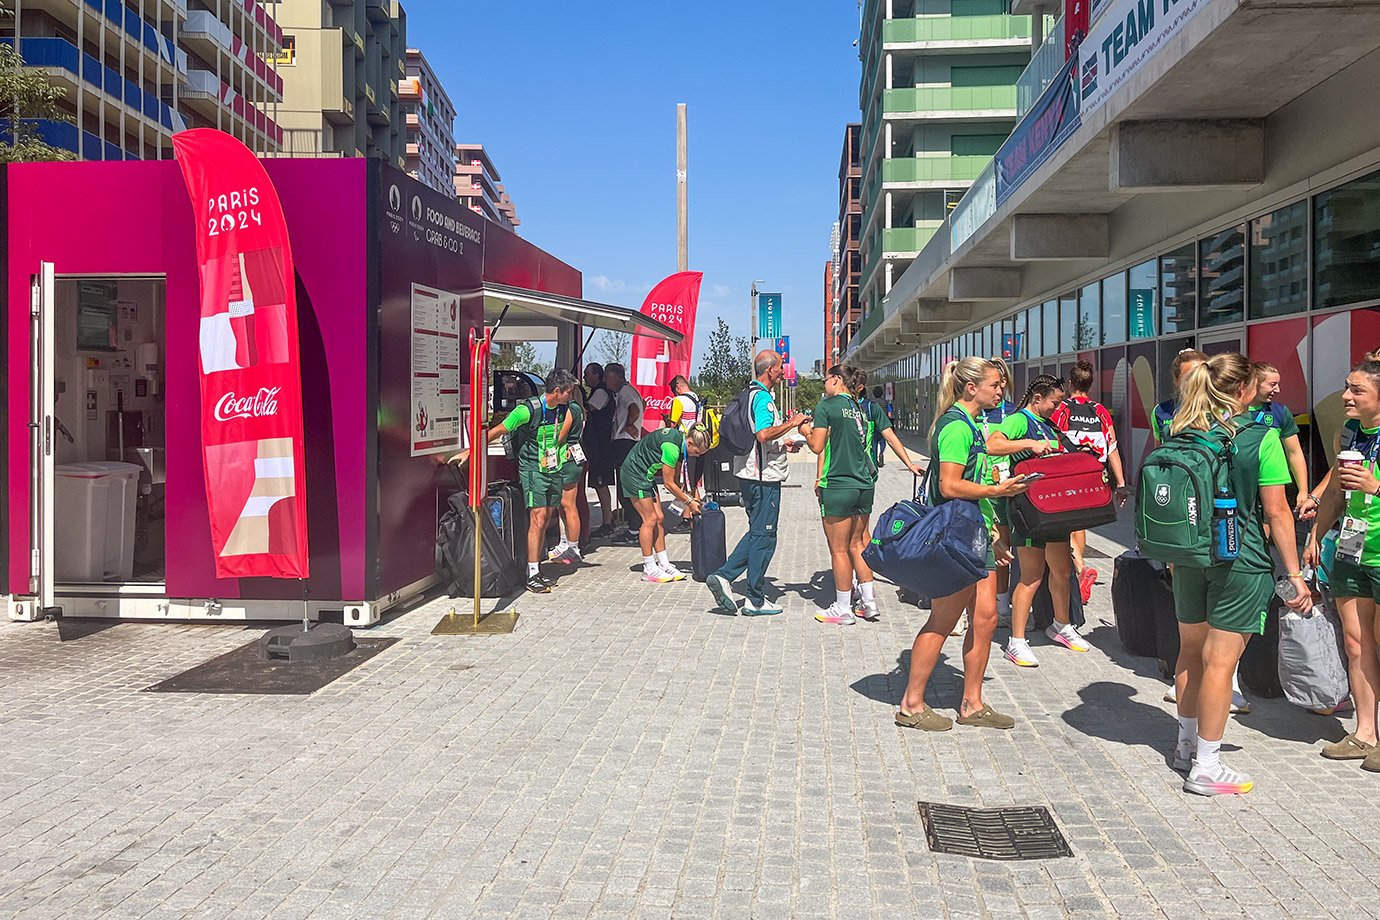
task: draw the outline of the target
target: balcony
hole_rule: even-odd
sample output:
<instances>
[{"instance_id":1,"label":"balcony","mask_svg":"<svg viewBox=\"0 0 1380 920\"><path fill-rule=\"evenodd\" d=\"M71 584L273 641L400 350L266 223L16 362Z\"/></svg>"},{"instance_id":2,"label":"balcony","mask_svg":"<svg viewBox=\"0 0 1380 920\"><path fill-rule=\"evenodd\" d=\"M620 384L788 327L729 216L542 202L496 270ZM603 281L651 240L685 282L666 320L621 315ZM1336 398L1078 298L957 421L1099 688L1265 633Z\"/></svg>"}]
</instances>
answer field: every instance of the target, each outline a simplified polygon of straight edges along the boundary
<instances>
[{"instance_id":1,"label":"balcony","mask_svg":"<svg viewBox=\"0 0 1380 920\"><path fill-rule=\"evenodd\" d=\"M365 9L368 17L370 21L381 24L386 23L391 19L391 3L387 0L366 0Z\"/></svg>"},{"instance_id":2,"label":"balcony","mask_svg":"<svg viewBox=\"0 0 1380 920\"><path fill-rule=\"evenodd\" d=\"M942 226L943 221L922 221L920 226L885 228L882 233L882 246L885 256L906 255L916 255Z\"/></svg>"},{"instance_id":3,"label":"balcony","mask_svg":"<svg viewBox=\"0 0 1380 920\"><path fill-rule=\"evenodd\" d=\"M882 179L884 184L911 184L917 187L932 185L938 187L951 187L955 183L968 183L976 179L981 172L991 160L991 156L926 156L887 159L883 161Z\"/></svg>"},{"instance_id":4,"label":"balcony","mask_svg":"<svg viewBox=\"0 0 1380 920\"><path fill-rule=\"evenodd\" d=\"M1000 86L950 87L925 87L883 90L883 111L885 115L919 119L1015 118L1017 94L1015 85Z\"/></svg>"},{"instance_id":5,"label":"balcony","mask_svg":"<svg viewBox=\"0 0 1380 920\"><path fill-rule=\"evenodd\" d=\"M934 51L933 46L949 46L957 50L970 50L975 46L991 43L999 43L1005 47L1027 45L1031 37L1031 22L1029 18L1004 15L980 15L976 16L938 16L890 20L883 23L883 46L914 46Z\"/></svg>"},{"instance_id":6,"label":"balcony","mask_svg":"<svg viewBox=\"0 0 1380 920\"><path fill-rule=\"evenodd\" d=\"M1064 47L1065 43L1064 20L1061 16L1051 29L1045 41L1035 53L1016 84L1018 113L1021 117L1032 107L1065 64Z\"/></svg>"},{"instance_id":7,"label":"balcony","mask_svg":"<svg viewBox=\"0 0 1380 920\"><path fill-rule=\"evenodd\" d=\"M64 79L60 73L51 74L57 82L64 82L74 87L79 79L105 96L108 101L124 104L128 110L169 131L175 130L172 109L160 100L155 92L147 91L137 84L124 78L116 71L103 65L94 56L79 51L75 45L63 38L44 37L40 38L23 38L20 44L20 53L26 65L53 71L66 71L70 76ZM11 37L0 39L0 43L14 46L15 40Z\"/></svg>"},{"instance_id":8,"label":"balcony","mask_svg":"<svg viewBox=\"0 0 1380 920\"><path fill-rule=\"evenodd\" d=\"M109 160L138 159L136 154L123 152L118 145L104 140L90 131L80 131L71 123L45 119L32 122L38 139L49 145L81 155L88 160ZM11 138L7 127L0 125L0 142L9 142Z\"/></svg>"},{"instance_id":9,"label":"balcony","mask_svg":"<svg viewBox=\"0 0 1380 920\"><path fill-rule=\"evenodd\" d=\"M209 63L219 61L221 54L227 55L239 65L251 73L264 85L280 98L283 88L282 78L258 54L248 51L243 41L223 22L213 13L201 9L189 13L180 29L180 38L194 51Z\"/></svg>"}]
</instances>

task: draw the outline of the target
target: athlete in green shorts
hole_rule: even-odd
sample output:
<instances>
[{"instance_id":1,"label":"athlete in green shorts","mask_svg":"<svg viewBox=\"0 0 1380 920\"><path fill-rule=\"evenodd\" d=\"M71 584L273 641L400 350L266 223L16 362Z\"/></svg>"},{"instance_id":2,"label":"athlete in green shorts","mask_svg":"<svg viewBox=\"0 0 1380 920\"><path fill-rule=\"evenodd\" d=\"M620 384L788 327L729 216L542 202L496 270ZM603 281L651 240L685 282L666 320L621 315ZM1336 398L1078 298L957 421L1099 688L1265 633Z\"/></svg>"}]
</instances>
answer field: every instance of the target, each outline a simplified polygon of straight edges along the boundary
<instances>
[{"instance_id":1,"label":"athlete in green shorts","mask_svg":"<svg viewBox=\"0 0 1380 920\"><path fill-rule=\"evenodd\" d=\"M663 428L647 434L632 448L619 471L619 481L623 496L629 500L641 518L639 539L643 555L645 581L659 583L684 580L686 576L671 563L667 555L664 517L658 494L658 478L684 507L683 516L690 517L699 512L702 506L686 489L681 471L686 457L698 457L708 452L711 436L703 426L694 426L687 435L678 428Z\"/></svg>"},{"instance_id":2,"label":"athlete in green shorts","mask_svg":"<svg viewBox=\"0 0 1380 920\"><path fill-rule=\"evenodd\" d=\"M543 556L544 539L551 513L561 502L562 486L560 433L566 424L567 407L579 382L568 370L556 369L546 380L544 396L527 400L516 407L499 423L489 430L486 440L490 443L509 433L517 447L519 480L529 509L528 544L528 590L534 593L548 593L553 585L540 574L539 564ZM453 456L450 462L463 463L469 459L470 451L466 449Z\"/></svg>"},{"instance_id":3,"label":"athlete in green shorts","mask_svg":"<svg viewBox=\"0 0 1380 920\"><path fill-rule=\"evenodd\" d=\"M560 479L562 490L560 498L560 511L566 537L547 555L550 561L568 565L580 562L582 557L579 545L581 529L579 506L579 484L584 473L582 440L584 428L584 412L582 402L582 390L577 386L570 402L564 423L558 435L560 446Z\"/></svg>"}]
</instances>

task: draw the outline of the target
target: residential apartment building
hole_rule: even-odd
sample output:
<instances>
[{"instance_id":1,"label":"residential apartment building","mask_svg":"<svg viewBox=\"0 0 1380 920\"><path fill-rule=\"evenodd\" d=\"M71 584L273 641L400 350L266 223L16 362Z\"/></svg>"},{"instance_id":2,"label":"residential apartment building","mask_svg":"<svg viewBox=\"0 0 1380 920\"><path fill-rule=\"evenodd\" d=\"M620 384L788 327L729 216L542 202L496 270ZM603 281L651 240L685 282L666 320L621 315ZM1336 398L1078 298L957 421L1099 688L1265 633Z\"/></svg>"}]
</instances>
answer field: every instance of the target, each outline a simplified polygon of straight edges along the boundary
<instances>
[{"instance_id":1,"label":"residential apartment building","mask_svg":"<svg viewBox=\"0 0 1380 920\"><path fill-rule=\"evenodd\" d=\"M278 68L284 80L283 100L278 116L284 131L284 154L291 156L362 156L380 158L402 169L406 166L406 129L399 85L406 76L406 15L398 0L272 0L275 15L284 32L284 52Z\"/></svg>"},{"instance_id":2,"label":"residential apartment building","mask_svg":"<svg viewBox=\"0 0 1380 920\"><path fill-rule=\"evenodd\" d=\"M1015 125L1018 113L1016 83L1030 59L1032 18L1008 15L1007 0L864 0L860 34L862 135L862 188L860 304L864 323L939 227L952 207L981 172Z\"/></svg>"},{"instance_id":3,"label":"residential apartment building","mask_svg":"<svg viewBox=\"0 0 1380 920\"><path fill-rule=\"evenodd\" d=\"M236 136L258 154L279 151L283 137L275 113L282 98L283 82L270 62L278 57L284 39L281 29L260 1L246 0L10 0L13 17L0 18L0 40L17 48L27 65L44 70L66 92L61 104L72 122L42 121L37 128L44 141L90 160L171 158L171 134L189 127L214 127Z\"/></svg>"},{"instance_id":4,"label":"residential apartment building","mask_svg":"<svg viewBox=\"0 0 1380 920\"><path fill-rule=\"evenodd\" d=\"M832 236L834 262L833 277L833 296L826 319L826 328L834 347L826 347L825 360L833 364L844 351L862 319L859 294L862 265L860 242L863 214L861 191L862 173L861 123L850 123L845 128L838 178L839 196L839 210Z\"/></svg>"},{"instance_id":5,"label":"residential apartment building","mask_svg":"<svg viewBox=\"0 0 1380 920\"><path fill-rule=\"evenodd\" d=\"M435 190L450 194L454 187L455 149L454 127L456 115L455 107L421 50L410 48L406 51L406 76L399 86L406 127L406 170L411 175Z\"/></svg>"},{"instance_id":6,"label":"residential apartment building","mask_svg":"<svg viewBox=\"0 0 1380 920\"><path fill-rule=\"evenodd\" d=\"M831 361L837 348L837 341L834 329L834 319L835 280L836 261L832 259L824 263L823 310L824 322L823 357L814 363L815 372L819 374L821 361L827 363ZM835 253L837 251L837 238L838 228L836 223L833 233Z\"/></svg>"},{"instance_id":7,"label":"residential apartment building","mask_svg":"<svg viewBox=\"0 0 1380 920\"><path fill-rule=\"evenodd\" d=\"M515 231L521 222L517 217L515 206L500 181L499 173L482 145L476 144L457 144L454 185L456 196L461 203L495 223Z\"/></svg>"},{"instance_id":8,"label":"residential apartment building","mask_svg":"<svg viewBox=\"0 0 1380 920\"><path fill-rule=\"evenodd\" d=\"M1293 411L1314 485L1335 458L1347 371L1380 343L1380 93L1380 7L1295 4L1272 9L1215 0L1179 0L1169 8L1130 0L1093 3L1087 35L1076 47L1051 40L1038 51L1022 84L1042 91L998 154L891 291L875 322L854 337L843 357L896 387L898 407L928 422L938 401L937 383L945 364L959 357L1001 354L1011 366L1016 394L1041 372L1065 376L1077 361L1088 361L1095 370L1093 396L1112 411L1124 466L1132 480L1155 443L1152 423L1155 404L1173 395L1172 362L1185 347L1212 354L1239 352L1279 368L1282 401ZM1040 15L1033 0L1012 0L1013 11Z\"/></svg>"}]
</instances>

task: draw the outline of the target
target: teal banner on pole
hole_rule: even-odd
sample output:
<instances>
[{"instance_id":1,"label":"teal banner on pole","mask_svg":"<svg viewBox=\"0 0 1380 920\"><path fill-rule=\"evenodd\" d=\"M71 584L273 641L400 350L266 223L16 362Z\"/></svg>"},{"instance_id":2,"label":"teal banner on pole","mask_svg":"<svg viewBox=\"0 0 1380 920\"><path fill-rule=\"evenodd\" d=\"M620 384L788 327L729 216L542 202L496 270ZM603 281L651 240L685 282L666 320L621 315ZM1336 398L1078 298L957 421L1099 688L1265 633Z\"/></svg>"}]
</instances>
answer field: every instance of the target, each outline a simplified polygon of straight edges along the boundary
<instances>
[{"instance_id":1,"label":"teal banner on pole","mask_svg":"<svg viewBox=\"0 0 1380 920\"><path fill-rule=\"evenodd\" d=\"M757 306L758 322L757 338L775 339L782 334L782 295L778 293L759 293Z\"/></svg>"},{"instance_id":2,"label":"teal banner on pole","mask_svg":"<svg viewBox=\"0 0 1380 920\"><path fill-rule=\"evenodd\" d=\"M1129 326L1131 338L1149 338L1155 336L1155 291L1151 289L1130 289L1130 309Z\"/></svg>"}]
</instances>

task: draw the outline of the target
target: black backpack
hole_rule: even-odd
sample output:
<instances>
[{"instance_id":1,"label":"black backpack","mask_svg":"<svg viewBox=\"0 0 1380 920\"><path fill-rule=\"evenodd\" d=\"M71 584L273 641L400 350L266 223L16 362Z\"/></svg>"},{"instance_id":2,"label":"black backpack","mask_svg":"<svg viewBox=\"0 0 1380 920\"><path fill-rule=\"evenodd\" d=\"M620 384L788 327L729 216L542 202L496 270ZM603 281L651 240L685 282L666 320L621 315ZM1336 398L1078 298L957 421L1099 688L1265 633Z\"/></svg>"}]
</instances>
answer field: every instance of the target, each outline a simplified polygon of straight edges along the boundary
<instances>
[{"instance_id":1,"label":"black backpack","mask_svg":"<svg viewBox=\"0 0 1380 920\"><path fill-rule=\"evenodd\" d=\"M719 439L721 444L727 445L729 451L736 456L743 456L754 450L758 445L752 419L752 404L755 392L761 388L753 382L739 392L725 408L719 426Z\"/></svg>"}]
</instances>

